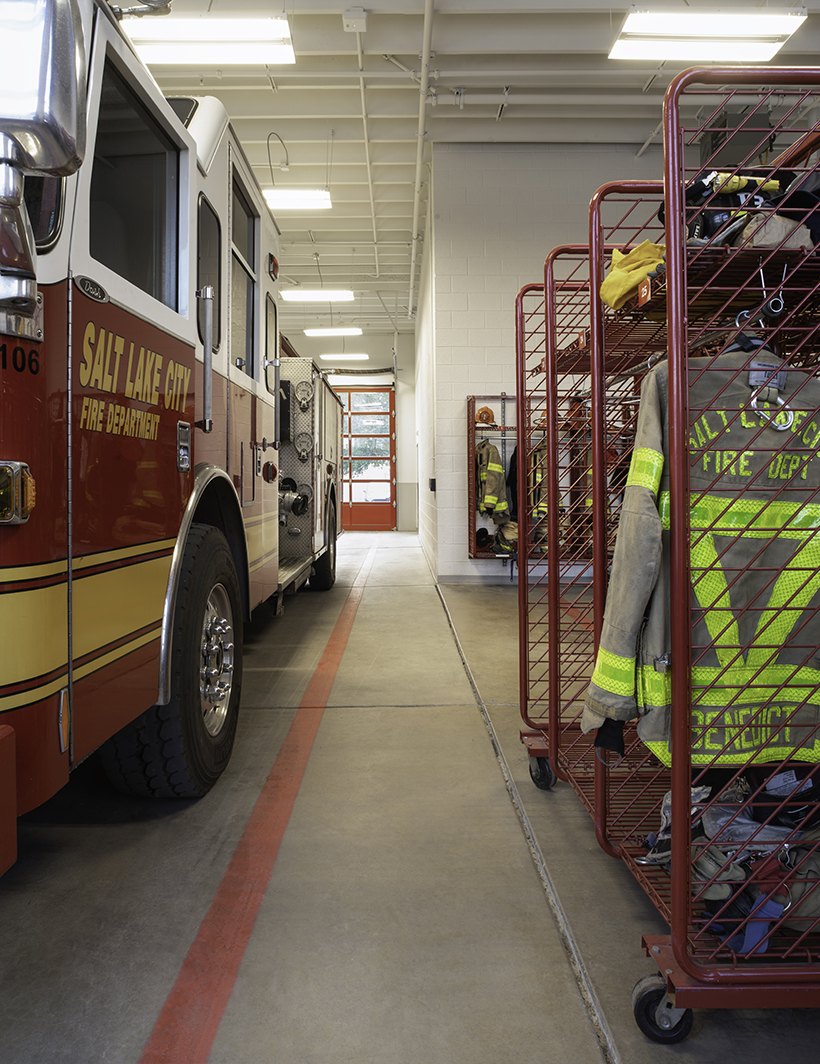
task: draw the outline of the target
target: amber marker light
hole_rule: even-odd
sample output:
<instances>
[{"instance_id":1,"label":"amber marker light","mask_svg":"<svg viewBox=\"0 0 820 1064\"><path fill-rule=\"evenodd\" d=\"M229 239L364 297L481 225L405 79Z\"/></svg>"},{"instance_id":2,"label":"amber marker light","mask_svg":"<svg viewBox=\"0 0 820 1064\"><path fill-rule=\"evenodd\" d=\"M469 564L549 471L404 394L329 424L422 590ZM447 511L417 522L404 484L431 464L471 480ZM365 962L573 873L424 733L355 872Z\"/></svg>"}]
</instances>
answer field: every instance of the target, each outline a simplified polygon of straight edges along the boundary
<instances>
[{"instance_id":1,"label":"amber marker light","mask_svg":"<svg viewBox=\"0 0 820 1064\"><path fill-rule=\"evenodd\" d=\"M15 461L0 461L0 524L21 524L27 521L36 503L36 487L34 478L26 464Z\"/></svg>"}]
</instances>

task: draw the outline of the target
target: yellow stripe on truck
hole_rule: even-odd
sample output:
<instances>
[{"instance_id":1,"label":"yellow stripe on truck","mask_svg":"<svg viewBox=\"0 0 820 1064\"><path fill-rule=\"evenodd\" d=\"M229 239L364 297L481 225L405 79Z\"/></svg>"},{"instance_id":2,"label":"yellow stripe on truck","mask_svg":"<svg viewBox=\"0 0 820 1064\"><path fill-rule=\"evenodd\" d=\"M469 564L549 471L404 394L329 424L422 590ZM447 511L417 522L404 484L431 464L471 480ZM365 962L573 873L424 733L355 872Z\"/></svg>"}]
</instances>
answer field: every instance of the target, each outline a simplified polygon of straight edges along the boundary
<instances>
[{"instance_id":1,"label":"yellow stripe on truck","mask_svg":"<svg viewBox=\"0 0 820 1064\"><path fill-rule=\"evenodd\" d=\"M172 557L166 556L85 577L76 577L73 584L73 653L76 660L92 654L104 647L145 627L157 624L161 621Z\"/></svg>"},{"instance_id":2,"label":"yellow stripe on truck","mask_svg":"<svg viewBox=\"0 0 820 1064\"><path fill-rule=\"evenodd\" d=\"M14 685L67 668L67 587L64 582L53 586L9 593L0 597L0 645L3 649L0 673L0 686ZM30 692L9 695L0 699L0 709L7 710L32 701ZM56 690L65 685L65 677L59 680L50 679L47 686Z\"/></svg>"}]
</instances>

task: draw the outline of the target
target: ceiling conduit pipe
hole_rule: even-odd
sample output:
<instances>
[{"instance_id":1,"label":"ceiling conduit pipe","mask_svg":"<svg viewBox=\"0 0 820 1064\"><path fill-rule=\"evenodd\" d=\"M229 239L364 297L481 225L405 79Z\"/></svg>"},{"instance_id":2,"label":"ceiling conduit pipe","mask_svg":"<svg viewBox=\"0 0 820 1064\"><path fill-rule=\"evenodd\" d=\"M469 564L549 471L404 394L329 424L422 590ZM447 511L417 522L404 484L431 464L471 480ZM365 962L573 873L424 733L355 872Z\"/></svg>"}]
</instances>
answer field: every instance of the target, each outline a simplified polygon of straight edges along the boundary
<instances>
[{"instance_id":1,"label":"ceiling conduit pipe","mask_svg":"<svg viewBox=\"0 0 820 1064\"><path fill-rule=\"evenodd\" d=\"M424 145L426 132L427 97L429 81L429 70L431 51L434 0L425 0L423 35L422 61L419 94L419 110L414 188L413 217L411 235L411 255L407 317L412 320L414 311L413 298L417 249L420 241L419 226Z\"/></svg>"},{"instance_id":2,"label":"ceiling conduit pipe","mask_svg":"<svg viewBox=\"0 0 820 1064\"><path fill-rule=\"evenodd\" d=\"M435 107L454 105L460 108L466 105L475 105L576 106L592 105L597 106L609 105L614 106L656 106L660 109L663 102L663 96L614 95L548 93L520 93L512 95L504 92L484 93L462 91L457 94L446 95L444 89L439 89L435 101Z\"/></svg>"},{"instance_id":3,"label":"ceiling conduit pipe","mask_svg":"<svg viewBox=\"0 0 820 1064\"><path fill-rule=\"evenodd\" d=\"M367 109L366 107L365 80L363 76L359 78L366 166L370 202L374 247L375 277L380 278L379 250L377 232L374 191L372 175ZM360 72L364 69L361 36L361 32L356 32L357 42L358 64Z\"/></svg>"},{"instance_id":4,"label":"ceiling conduit pipe","mask_svg":"<svg viewBox=\"0 0 820 1064\"><path fill-rule=\"evenodd\" d=\"M656 107L659 111L665 98L661 95L651 96L642 94L550 93L527 93L509 94L502 91L491 93L483 93L459 90L446 90L439 88L436 96L431 99L431 104L436 107L452 105L461 109L465 106L475 105L572 106ZM734 106L747 106L760 103L760 99L736 94L732 96L698 96L691 106L717 105L728 103ZM788 102L782 97L773 95L772 104L786 106Z\"/></svg>"}]
</instances>

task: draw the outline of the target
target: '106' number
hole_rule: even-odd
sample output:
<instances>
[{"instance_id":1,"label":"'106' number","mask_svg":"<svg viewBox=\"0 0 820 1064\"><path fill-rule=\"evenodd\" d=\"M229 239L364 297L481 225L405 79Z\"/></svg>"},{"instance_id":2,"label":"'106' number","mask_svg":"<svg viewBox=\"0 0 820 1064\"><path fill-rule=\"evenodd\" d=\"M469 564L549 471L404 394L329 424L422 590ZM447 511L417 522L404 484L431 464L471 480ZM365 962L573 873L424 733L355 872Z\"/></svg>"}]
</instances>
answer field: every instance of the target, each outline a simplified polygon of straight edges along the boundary
<instances>
[{"instance_id":1,"label":"'106' number","mask_svg":"<svg viewBox=\"0 0 820 1064\"><path fill-rule=\"evenodd\" d=\"M0 367L4 371L8 368L12 368L18 372L25 372L28 368L28 372L35 375L39 373L39 352L36 348L26 352L21 346L14 346L9 357L7 346L4 342L0 347Z\"/></svg>"}]
</instances>

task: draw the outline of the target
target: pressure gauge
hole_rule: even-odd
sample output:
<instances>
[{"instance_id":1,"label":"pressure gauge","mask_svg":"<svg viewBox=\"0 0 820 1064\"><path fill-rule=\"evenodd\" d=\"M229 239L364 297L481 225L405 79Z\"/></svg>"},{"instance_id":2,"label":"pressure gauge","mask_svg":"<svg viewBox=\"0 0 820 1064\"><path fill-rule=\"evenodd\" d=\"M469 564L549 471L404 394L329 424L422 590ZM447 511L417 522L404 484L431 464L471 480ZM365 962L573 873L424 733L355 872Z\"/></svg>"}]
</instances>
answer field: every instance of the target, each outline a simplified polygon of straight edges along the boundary
<instances>
[{"instance_id":1,"label":"pressure gauge","mask_svg":"<svg viewBox=\"0 0 820 1064\"><path fill-rule=\"evenodd\" d=\"M303 461L307 461L313 448L313 439L311 434L306 432L301 432L296 435L294 443L298 456L299 460Z\"/></svg>"},{"instance_id":2,"label":"pressure gauge","mask_svg":"<svg viewBox=\"0 0 820 1064\"><path fill-rule=\"evenodd\" d=\"M314 393L313 385L310 381L304 380L297 383L295 389L295 394L301 410L305 412L308 408Z\"/></svg>"}]
</instances>

